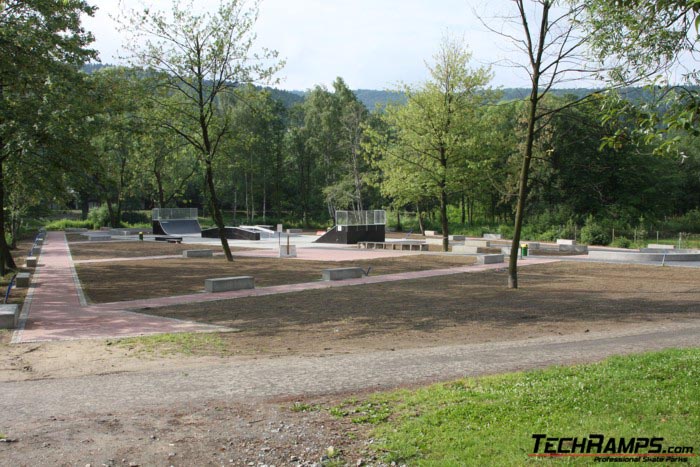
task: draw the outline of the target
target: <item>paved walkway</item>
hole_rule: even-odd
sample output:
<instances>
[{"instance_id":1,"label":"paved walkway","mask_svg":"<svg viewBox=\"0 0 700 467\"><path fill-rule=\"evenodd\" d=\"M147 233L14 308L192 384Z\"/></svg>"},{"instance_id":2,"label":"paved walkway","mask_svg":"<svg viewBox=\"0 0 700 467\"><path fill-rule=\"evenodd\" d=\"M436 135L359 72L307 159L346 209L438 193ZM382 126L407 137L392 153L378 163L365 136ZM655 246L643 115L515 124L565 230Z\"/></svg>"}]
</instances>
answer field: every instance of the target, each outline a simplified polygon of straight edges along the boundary
<instances>
[{"instance_id":1,"label":"paved walkway","mask_svg":"<svg viewBox=\"0 0 700 467\"><path fill-rule=\"evenodd\" d=\"M52 379L3 383L0 408L6 427L30 419L45 420L49 417L78 416L82 414L135 412L162 407L183 407L195 400L200 405L210 401L221 400L253 404L262 399L269 399L375 390L468 376L499 373L600 360L605 357L668 348L697 347L700 340L700 320L689 320L681 323L665 324L643 324L622 330L530 339L517 341L411 349L318 357L287 357L238 361L230 360L220 363L157 371L95 375L76 378Z\"/></svg>"},{"instance_id":2,"label":"paved walkway","mask_svg":"<svg viewBox=\"0 0 700 467\"><path fill-rule=\"evenodd\" d=\"M227 329L222 327L136 313L127 310L223 300L255 296L262 296L312 290L363 285L477 272L506 267L503 263L411 272L367 277L342 281L301 283L221 293L200 293L169 297L88 305L83 295L64 234L59 232L49 232L41 252L39 264L33 277L29 294L22 311L20 327L14 334L12 343L93 338L121 337L161 333L211 331ZM330 252L314 248L310 254L316 259L328 257L357 258L358 250L331 249ZM532 265L559 261L551 258L533 258L522 261L521 265ZM388 251L361 252L381 257L392 253Z\"/></svg>"},{"instance_id":3,"label":"paved walkway","mask_svg":"<svg viewBox=\"0 0 700 467\"><path fill-rule=\"evenodd\" d=\"M105 307L97 311L87 306L80 290L64 233L58 232L49 232L44 242L36 269L31 281L29 292L21 313L20 327L13 335L12 343L40 341L129 336L169 332L202 331L222 330L221 327L152 316L125 311L123 307Z\"/></svg>"}]
</instances>

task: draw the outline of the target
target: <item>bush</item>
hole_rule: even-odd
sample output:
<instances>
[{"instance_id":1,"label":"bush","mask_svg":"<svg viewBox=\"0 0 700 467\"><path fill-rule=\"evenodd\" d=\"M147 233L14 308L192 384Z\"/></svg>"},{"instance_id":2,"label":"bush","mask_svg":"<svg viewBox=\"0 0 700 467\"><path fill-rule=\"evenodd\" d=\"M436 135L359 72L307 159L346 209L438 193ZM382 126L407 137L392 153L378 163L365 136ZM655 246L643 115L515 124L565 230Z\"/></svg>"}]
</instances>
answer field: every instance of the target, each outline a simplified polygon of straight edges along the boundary
<instances>
[{"instance_id":1,"label":"bush","mask_svg":"<svg viewBox=\"0 0 700 467\"><path fill-rule=\"evenodd\" d=\"M596 245L606 245L610 243L610 237L605 228L598 224L592 216L589 216L586 220L584 227L581 230L581 234L580 238L582 243Z\"/></svg>"},{"instance_id":2,"label":"bush","mask_svg":"<svg viewBox=\"0 0 700 467\"><path fill-rule=\"evenodd\" d=\"M611 246L621 248L629 248L632 244L631 240L623 236L618 236L611 244Z\"/></svg>"},{"instance_id":3,"label":"bush","mask_svg":"<svg viewBox=\"0 0 700 467\"><path fill-rule=\"evenodd\" d=\"M44 225L47 230L64 230L67 228L93 228L92 222L88 220L82 220L60 219L61 220L56 220Z\"/></svg>"},{"instance_id":4,"label":"bush","mask_svg":"<svg viewBox=\"0 0 700 467\"><path fill-rule=\"evenodd\" d=\"M126 211L122 213L121 220L124 223L134 225L151 225L151 213L147 211Z\"/></svg>"},{"instance_id":5,"label":"bush","mask_svg":"<svg viewBox=\"0 0 700 467\"><path fill-rule=\"evenodd\" d=\"M108 226L110 223L110 218L108 210L106 204L96 208L91 209L88 214L87 219L91 222L93 229L98 229L104 226Z\"/></svg>"}]
</instances>

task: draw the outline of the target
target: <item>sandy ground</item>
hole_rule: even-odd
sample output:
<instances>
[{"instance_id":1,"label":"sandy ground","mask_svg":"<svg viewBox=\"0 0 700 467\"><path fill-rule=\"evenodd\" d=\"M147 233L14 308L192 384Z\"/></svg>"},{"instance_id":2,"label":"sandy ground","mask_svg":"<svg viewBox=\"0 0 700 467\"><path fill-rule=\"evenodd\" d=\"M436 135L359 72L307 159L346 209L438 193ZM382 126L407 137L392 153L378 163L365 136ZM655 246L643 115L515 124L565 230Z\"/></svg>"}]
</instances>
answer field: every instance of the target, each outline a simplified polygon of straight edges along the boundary
<instances>
[{"instance_id":1,"label":"sandy ground","mask_svg":"<svg viewBox=\"0 0 700 467\"><path fill-rule=\"evenodd\" d=\"M154 309L143 312L235 327L239 332L216 334L200 339L189 335L187 352L182 353L182 343L129 340L95 340L9 345L10 332L0 332L0 385L21 381L46 385L55 380L71 380L79 393L84 378L125 373L147 375L170 370L180 371L254 359L274 359L285 355L328 356L482 342L494 342L622 329L645 323L645 327L695 320L700 316L700 270L680 268L563 262L520 269L520 290L505 290L505 272L498 271L326 290ZM342 454L342 465L375 464L366 428L332 417L326 408L339 403L345 396L332 396L302 400L302 406L291 400L269 400L252 404L204 401L148 410L97 412L91 410L87 393L84 411L60 418L47 413L9 426L0 421L0 435L11 442L0 442L0 465L312 465L321 461L330 445ZM102 266L89 270L107 284L119 280L135 285L149 277L168 277L167 272L152 270L159 265L143 261L128 266ZM81 266L81 281L92 283ZM293 277L295 271L279 272ZM196 263L188 262L190 273Z\"/></svg>"}]
</instances>

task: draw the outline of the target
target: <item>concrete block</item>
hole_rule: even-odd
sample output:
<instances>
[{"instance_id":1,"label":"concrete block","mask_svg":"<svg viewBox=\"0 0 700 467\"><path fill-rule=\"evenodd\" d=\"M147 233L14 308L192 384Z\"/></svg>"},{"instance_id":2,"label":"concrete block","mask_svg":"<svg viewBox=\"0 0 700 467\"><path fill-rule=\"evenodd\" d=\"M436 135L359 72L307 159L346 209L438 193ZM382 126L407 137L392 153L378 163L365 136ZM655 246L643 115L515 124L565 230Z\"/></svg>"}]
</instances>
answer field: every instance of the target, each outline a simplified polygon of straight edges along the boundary
<instances>
[{"instance_id":1,"label":"concrete block","mask_svg":"<svg viewBox=\"0 0 700 467\"><path fill-rule=\"evenodd\" d=\"M576 241L575 240L567 239L557 239L557 244L560 245L576 245Z\"/></svg>"},{"instance_id":2,"label":"concrete block","mask_svg":"<svg viewBox=\"0 0 700 467\"><path fill-rule=\"evenodd\" d=\"M289 228L285 231L289 234L300 234L304 231L302 229L296 228Z\"/></svg>"},{"instance_id":3,"label":"concrete block","mask_svg":"<svg viewBox=\"0 0 700 467\"><path fill-rule=\"evenodd\" d=\"M183 250L182 254L184 258L195 258L212 257L213 255L213 250L205 249L200 249L198 250Z\"/></svg>"},{"instance_id":4,"label":"concrete block","mask_svg":"<svg viewBox=\"0 0 700 467\"><path fill-rule=\"evenodd\" d=\"M450 235L449 238L452 241L464 241L466 240L466 236L464 235Z\"/></svg>"},{"instance_id":5,"label":"concrete block","mask_svg":"<svg viewBox=\"0 0 700 467\"><path fill-rule=\"evenodd\" d=\"M487 254L483 255L477 257L477 264L489 264L504 263L504 254Z\"/></svg>"},{"instance_id":6,"label":"concrete block","mask_svg":"<svg viewBox=\"0 0 700 467\"><path fill-rule=\"evenodd\" d=\"M483 238L489 240L501 240L502 238L502 234L486 233L484 235L483 233Z\"/></svg>"},{"instance_id":7,"label":"concrete block","mask_svg":"<svg viewBox=\"0 0 700 467\"><path fill-rule=\"evenodd\" d=\"M575 245L559 244L558 247L559 252L576 253L582 253L580 254L588 253L588 246L586 245L579 245L573 244Z\"/></svg>"},{"instance_id":8,"label":"concrete block","mask_svg":"<svg viewBox=\"0 0 700 467\"><path fill-rule=\"evenodd\" d=\"M521 241L521 244L527 244L529 250L539 250L540 248L540 244L539 242L535 242Z\"/></svg>"},{"instance_id":9,"label":"concrete block","mask_svg":"<svg viewBox=\"0 0 700 467\"><path fill-rule=\"evenodd\" d=\"M425 230L425 236L436 236L437 234L437 232L435 231L429 230Z\"/></svg>"},{"instance_id":10,"label":"concrete block","mask_svg":"<svg viewBox=\"0 0 700 467\"><path fill-rule=\"evenodd\" d=\"M340 268L326 269L322 271L322 280L327 281L342 280L356 278L361 278L364 274L362 269L358 267L352 267L348 268Z\"/></svg>"},{"instance_id":11,"label":"concrete block","mask_svg":"<svg viewBox=\"0 0 700 467\"><path fill-rule=\"evenodd\" d=\"M648 243L647 248L652 249L675 250L675 245L659 244L649 244Z\"/></svg>"},{"instance_id":12,"label":"concrete block","mask_svg":"<svg viewBox=\"0 0 700 467\"><path fill-rule=\"evenodd\" d=\"M111 240L111 235L93 235L89 236L89 241L98 241Z\"/></svg>"},{"instance_id":13,"label":"concrete block","mask_svg":"<svg viewBox=\"0 0 700 467\"><path fill-rule=\"evenodd\" d=\"M27 272L23 272L25 273L18 273L15 280L16 287L20 288L24 288L29 287L30 282L31 274Z\"/></svg>"},{"instance_id":14,"label":"concrete block","mask_svg":"<svg viewBox=\"0 0 700 467\"><path fill-rule=\"evenodd\" d=\"M489 249L482 247L462 245L456 245L452 247L452 253L471 254L480 254L487 253Z\"/></svg>"},{"instance_id":15,"label":"concrete block","mask_svg":"<svg viewBox=\"0 0 700 467\"><path fill-rule=\"evenodd\" d=\"M17 327L19 321L20 309L17 304L0 304L0 329L13 329Z\"/></svg>"},{"instance_id":16,"label":"concrete block","mask_svg":"<svg viewBox=\"0 0 700 467\"><path fill-rule=\"evenodd\" d=\"M465 240L464 243L465 246L470 246L486 248L490 248L491 246L491 242L487 240Z\"/></svg>"},{"instance_id":17,"label":"concrete block","mask_svg":"<svg viewBox=\"0 0 700 467\"><path fill-rule=\"evenodd\" d=\"M43 243L43 238L37 237L35 240L34 244L38 246L41 246Z\"/></svg>"},{"instance_id":18,"label":"concrete block","mask_svg":"<svg viewBox=\"0 0 700 467\"><path fill-rule=\"evenodd\" d=\"M88 231L88 229L86 228L67 228L63 231L65 231L65 233L83 233Z\"/></svg>"},{"instance_id":19,"label":"concrete block","mask_svg":"<svg viewBox=\"0 0 700 467\"><path fill-rule=\"evenodd\" d=\"M297 254L296 245L280 245L278 253L278 257L283 258L293 258L297 257Z\"/></svg>"},{"instance_id":20,"label":"concrete block","mask_svg":"<svg viewBox=\"0 0 700 467\"><path fill-rule=\"evenodd\" d=\"M37 267L37 258L33 256L30 256L26 258L26 267L30 268L34 268Z\"/></svg>"},{"instance_id":21,"label":"concrete block","mask_svg":"<svg viewBox=\"0 0 700 467\"><path fill-rule=\"evenodd\" d=\"M205 290L212 293L248 289L254 289L254 278L251 276L239 276L237 277L218 278L206 279L205 282Z\"/></svg>"}]
</instances>

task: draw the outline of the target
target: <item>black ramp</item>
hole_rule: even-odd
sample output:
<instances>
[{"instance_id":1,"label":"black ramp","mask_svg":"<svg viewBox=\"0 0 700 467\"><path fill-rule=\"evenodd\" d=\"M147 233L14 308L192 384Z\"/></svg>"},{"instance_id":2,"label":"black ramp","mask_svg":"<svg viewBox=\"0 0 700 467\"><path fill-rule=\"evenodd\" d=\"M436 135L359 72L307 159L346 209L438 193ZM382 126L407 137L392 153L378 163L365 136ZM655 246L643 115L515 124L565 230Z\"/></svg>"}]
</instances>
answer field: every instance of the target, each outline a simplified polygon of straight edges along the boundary
<instances>
[{"instance_id":1,"label":"black ramp","mask_svg":"<svg viewBox=\"0 0 700 467\"><path fill-rule=\"evenodd\" d=\"M201 234L201 227L196 219L187 219L183 220L169 220L153 221L153 230L155 234L168 235L194 235Z\"/></svg>"},{"instance_id":2,"label":"black ramp","mask_svg":"<svg viewBox=\"0 0 700 467\"><path fill-rule=\"evenodd\" d=\"M359 226L335 226L316 240L315 243L350 244L355 244L366 241L373 242L385 242L385 225L361 225Z\"/></svg>"}]
</instances>

